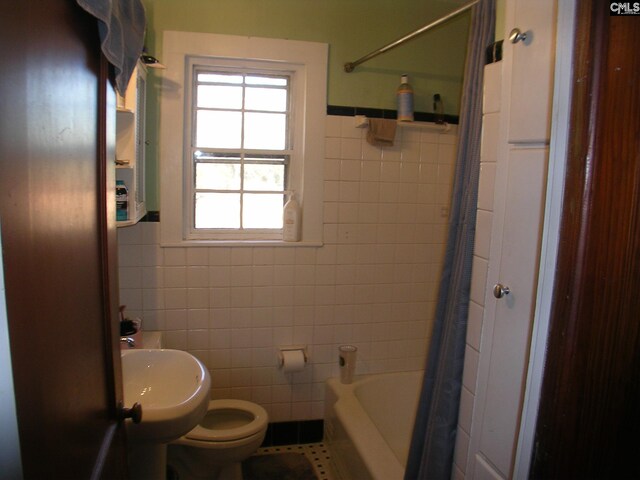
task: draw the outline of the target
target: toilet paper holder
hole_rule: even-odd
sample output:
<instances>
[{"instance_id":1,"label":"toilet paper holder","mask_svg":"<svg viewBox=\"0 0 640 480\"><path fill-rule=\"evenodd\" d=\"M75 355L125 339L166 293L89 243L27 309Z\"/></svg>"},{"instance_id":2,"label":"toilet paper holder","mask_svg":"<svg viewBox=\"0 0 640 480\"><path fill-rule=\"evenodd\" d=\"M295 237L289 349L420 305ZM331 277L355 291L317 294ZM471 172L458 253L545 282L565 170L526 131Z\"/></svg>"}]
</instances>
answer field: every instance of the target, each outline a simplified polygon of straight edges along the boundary
<instances>
[{"instance_id":1,"label":"toilet paper holder","mask_svg":"<svg viewBox=\"0 0 640 480\"><path fill-rule=\"evenodd\" d=\"M307 351L307 345L292 345L290 346L282 346L278 347L278 367L282 368L284 364L284 358L283 353L289 351L302 351L303 356L305 365L307 364L309 359Z\"/></svg>"}]
</instances>

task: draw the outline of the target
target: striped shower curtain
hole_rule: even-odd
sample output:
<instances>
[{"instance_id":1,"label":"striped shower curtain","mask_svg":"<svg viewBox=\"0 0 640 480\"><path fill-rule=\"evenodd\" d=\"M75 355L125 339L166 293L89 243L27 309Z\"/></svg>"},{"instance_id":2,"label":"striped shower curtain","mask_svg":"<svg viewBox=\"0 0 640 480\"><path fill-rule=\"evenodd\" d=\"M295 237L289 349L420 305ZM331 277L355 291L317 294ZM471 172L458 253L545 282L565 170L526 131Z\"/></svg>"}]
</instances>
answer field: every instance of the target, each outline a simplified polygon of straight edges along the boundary
<instances>
[{"instance_id":1,"label":"striped shower curtain","mask_svg":"<svg viewBox=\"0 0 640 480\"><path fill-rule=\"evenodd\" d=\"M463 371L477 205L482 119L482 99L485 50L494 40L495 0L481 0L473 8L467 51L461 106L456 165L449 232L432 336L404 480L428 479L433 480L449 480L451 476Z\"/></svg>"}]
</instances>

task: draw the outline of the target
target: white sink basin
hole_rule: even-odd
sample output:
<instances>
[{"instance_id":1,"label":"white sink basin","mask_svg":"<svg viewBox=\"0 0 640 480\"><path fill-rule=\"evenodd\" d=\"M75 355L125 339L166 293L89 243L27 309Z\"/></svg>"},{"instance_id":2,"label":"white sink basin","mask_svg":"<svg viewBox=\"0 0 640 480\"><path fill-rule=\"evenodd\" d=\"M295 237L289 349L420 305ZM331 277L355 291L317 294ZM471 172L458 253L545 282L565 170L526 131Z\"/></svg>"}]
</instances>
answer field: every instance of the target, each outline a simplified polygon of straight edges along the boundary
<instances>
[{"instance_id":1,"label":"white sink basin","mask_svg":"<svg viewBox=\"0 0 640 480\"><path fill-rule=\"evenodd\" d=\"M163 349L157 350L131 349L122 351L122 359L124 402L125 406L130 408L136 401L142 405L142 421L134 425L130 419L125 420L129 439L146 443L167 443L180 437L195 427L206 414L209 400L210 378L208 371L195 357L184 351Z\"/></svg>"}]
</instances>

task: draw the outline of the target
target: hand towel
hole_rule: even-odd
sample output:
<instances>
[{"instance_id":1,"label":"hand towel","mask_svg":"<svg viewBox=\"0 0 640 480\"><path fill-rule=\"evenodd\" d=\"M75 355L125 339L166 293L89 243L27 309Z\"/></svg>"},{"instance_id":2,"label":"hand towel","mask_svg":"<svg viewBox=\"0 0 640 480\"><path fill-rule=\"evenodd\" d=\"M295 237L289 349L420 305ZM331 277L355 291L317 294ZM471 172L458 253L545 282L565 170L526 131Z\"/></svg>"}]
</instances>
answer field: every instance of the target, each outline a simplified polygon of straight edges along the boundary
<instances>
[{"instance_id":1,"label":"hand towel","mask_svg":"<svg viewBox=\"0 0 640 480\"><path fill-rule=\"evenodd\" d=\"M109 62L114 66L116 86L117 91L124 96L129 81L138 59L143 50L143 46L146 22L145 13L141 0L76 0L79 6L98 19L98 27L102 51Z\"/></svg>"},{"instance_id":2,"label":"hand towel","mask_svg":"<svg viewBox=\"0 0 640 480\"><path fill-rule=\"evenodd\" d=\"M368 120L369 124L366 138L369 144L380 147L385 146L393 146L394 142L397 125L396 120L388 119L372 118Z\"/></svg>"}]
</instances>

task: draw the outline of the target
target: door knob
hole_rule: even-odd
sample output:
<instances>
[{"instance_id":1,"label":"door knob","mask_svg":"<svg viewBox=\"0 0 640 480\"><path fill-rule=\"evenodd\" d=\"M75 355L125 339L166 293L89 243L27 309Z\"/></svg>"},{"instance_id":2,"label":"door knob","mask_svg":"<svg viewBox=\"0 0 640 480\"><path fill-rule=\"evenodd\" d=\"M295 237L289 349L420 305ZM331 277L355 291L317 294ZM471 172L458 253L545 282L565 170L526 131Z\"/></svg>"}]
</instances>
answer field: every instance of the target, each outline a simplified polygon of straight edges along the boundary
<instances>
[{"instance_id":1,"label":"door knob","mask_svg":"<svg viewBox=\"0 0 640 480\"><path fill-rule=\"evenodd\" d=\"M118 408L119 412L120 420L123 420L127 418L131 418L134 424L139 424L142 419L142 407L140 403L136 402L131 408L125 408L122 403L119 403Z\"/></svg>"},{"instance_id":2,"label":"door knob","mask_svg":"<svg viewBox=\"0 0 640 480\"><path fill-rule=\"evenodd\" d=\"M498 299L502 298L510 293L510 288L499 283L494 286L493 291L494 297Z\"/></svg>"},{"instance_id":3,"label":"door knob","mask_svg":"<svg viewBox=\"0 0 640 480\"><path fill-rule=\"evenodd\" d=\"M527 34L525 31L523 34L519 28L515 28L510 31L509 39L512 44L515 44L521 41L525 42L527 38Z\"/></svg>"}]
</instances>

